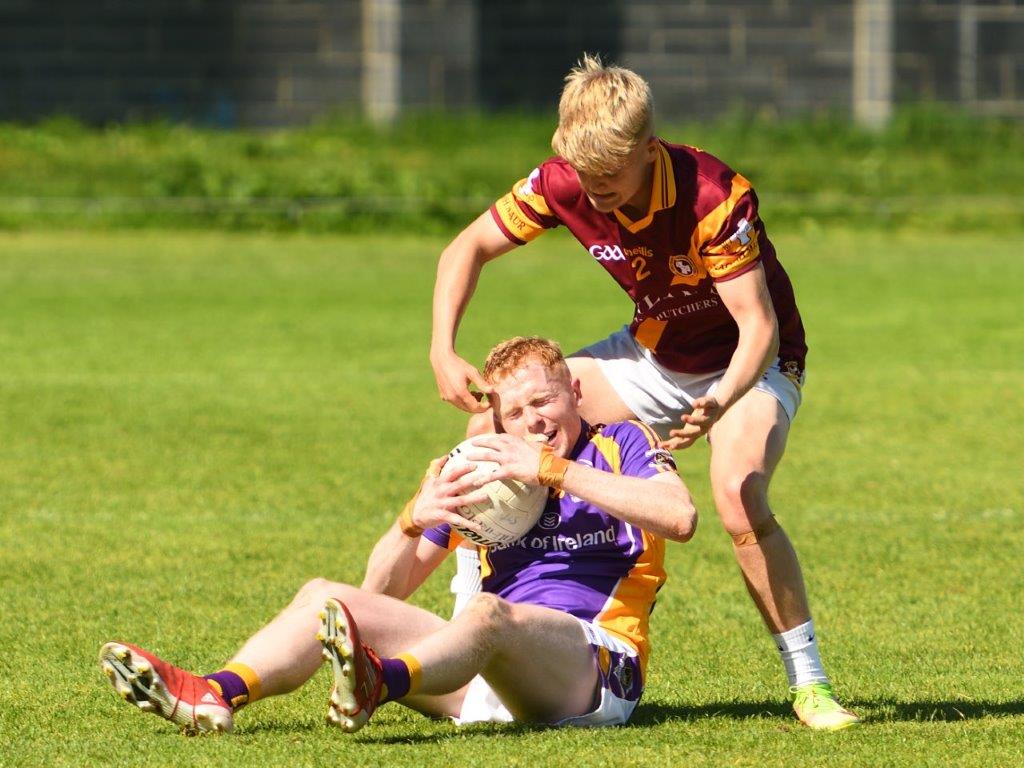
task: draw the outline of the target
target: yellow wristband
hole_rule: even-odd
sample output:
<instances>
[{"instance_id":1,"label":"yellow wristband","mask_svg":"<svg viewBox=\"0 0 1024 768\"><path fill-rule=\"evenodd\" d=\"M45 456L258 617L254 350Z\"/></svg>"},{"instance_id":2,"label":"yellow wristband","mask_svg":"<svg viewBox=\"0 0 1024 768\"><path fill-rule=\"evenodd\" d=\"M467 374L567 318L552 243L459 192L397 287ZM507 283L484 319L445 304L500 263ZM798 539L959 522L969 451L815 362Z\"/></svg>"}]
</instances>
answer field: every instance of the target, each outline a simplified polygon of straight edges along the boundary
<instances>
[{"instance_id":1,"label":"yellow wristband","mask_svg":"<svg viewBox=\"0 0 1024 768\"><path fill-rule=\"evenodd\" d=\"M406 505L398 519L398 523L401 530L404 535L411 538L419 538L423 533L423 529L416 525L413 521L412 514L412 510L415 498Z\"/></svg>"},{"instance_id":2,"label":"yellow wristband","mask_svg":"<svg viewBox=\"0 0 1024 768\"><path fill-rule=\"evenodd\" d=\"M403 534L411 538L419 538L423 533L423 529L415 524L412 517L412 511L423 484L427 477L438 477L440 473L441 463L441 459L436 459L431 461L422 481L420 488L410 501L406 504L399 517L398 522Z\"/></svg>"},{"instance_id":3,"label":"yellow wristband","mask_svg":"<svg viewBox=\"0 0 1024 768\"><path fill-rule=\"evenodd\" d=\"M562 485L567 470L571 462L564 458L555 455L551 447L546 445L541 448L541 455L537 478L539 484L551 487L558 491L562 490Z\"/></svg>"}]
</instances>

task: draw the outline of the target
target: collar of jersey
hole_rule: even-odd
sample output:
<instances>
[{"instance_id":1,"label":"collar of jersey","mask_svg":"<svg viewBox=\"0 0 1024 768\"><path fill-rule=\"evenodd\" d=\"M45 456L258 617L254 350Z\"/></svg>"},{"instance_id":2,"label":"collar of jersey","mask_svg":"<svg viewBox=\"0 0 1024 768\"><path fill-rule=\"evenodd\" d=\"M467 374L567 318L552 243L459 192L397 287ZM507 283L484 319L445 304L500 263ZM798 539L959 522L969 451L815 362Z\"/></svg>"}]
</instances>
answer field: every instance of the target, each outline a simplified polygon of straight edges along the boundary
<instances>
[{"instance_id":1,"label":"collar of jersey","mask_svg":"<svg viewBox=\"0 0 1024 768\"><path fill-rule=\"evenodd\" d=\"M573 460L580 455L584 448L591 441L591 425L581 417L580 420L580 426L581 430L576 442L571 450L568 459Z\"/></svg>"},{"instance_id":2,"label":"collar of jersey","mask_svg":"<svg viewBox=\"0 0 1024 768\"><path fill-rule=\"evenodd\" d=\"M619 223L631 233L635 233L649 226L657 212L673 206L676 200L676 189L674 176L672 169L671 159L667 150L660 142L658 146L659 152L655 164L649 209L645 217L636 221L632 221L619 209L615 209L614 213Z\"/></svg>"}]
</instances>

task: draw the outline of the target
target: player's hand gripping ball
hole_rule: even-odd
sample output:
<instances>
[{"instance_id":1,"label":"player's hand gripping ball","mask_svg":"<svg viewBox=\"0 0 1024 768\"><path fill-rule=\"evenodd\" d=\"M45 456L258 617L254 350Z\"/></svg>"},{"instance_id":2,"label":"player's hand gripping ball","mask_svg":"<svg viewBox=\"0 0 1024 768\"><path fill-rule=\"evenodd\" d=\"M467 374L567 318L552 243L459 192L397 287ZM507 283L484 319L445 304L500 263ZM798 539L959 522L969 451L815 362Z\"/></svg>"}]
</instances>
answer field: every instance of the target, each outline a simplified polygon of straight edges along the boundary
<instances>
[{"instance_id":1,"label":"player's hand gripping ball","mask_svg":"<svg viewBox=\"0 0 1024 768\"><path fill-rule=\"evenodd\" d=\"M489 501L466 506L461 509L462 514L480 525L483 534L457 526L453 526L465 539L484 546L505 545L515 542L534 526L542 513L549 495L549 489L544 486L528 484L512 479L500 479L479 486L489 496ZM444 467L446 473L466 464L475 464L477 468L465 477L482 480L499 469L498 463L487 461L468 461L466 454L478 449L469 438L456 446L448 455L448 460Z\"/></svg>"}]
</instances>

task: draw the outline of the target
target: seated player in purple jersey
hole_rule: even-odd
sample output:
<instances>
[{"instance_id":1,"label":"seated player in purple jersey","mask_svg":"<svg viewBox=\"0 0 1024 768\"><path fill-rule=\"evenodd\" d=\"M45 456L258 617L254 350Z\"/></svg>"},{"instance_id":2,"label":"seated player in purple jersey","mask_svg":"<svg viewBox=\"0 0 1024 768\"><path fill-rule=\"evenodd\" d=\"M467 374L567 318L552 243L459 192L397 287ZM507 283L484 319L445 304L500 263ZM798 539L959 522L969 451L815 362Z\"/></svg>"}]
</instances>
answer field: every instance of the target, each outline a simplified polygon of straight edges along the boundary
<instances>
[{"instance_id":1,"label":"seated player in purple jersey","mask_svg":"<svg viewBox=\"0 0 1024 768\"><path fill-rule=\"evenodd\" d=\"M760 218L758 198L750 182L712 154L695 147L670 142L655 134L653 98L648 84L637 73L585 56L566 78L551 146L557 154L540 163L457 236L441 255L435 284L430 359L442 398L472 413L468 435L493 429L486 403L468 389L473 383L484 393L490 387L477 370L456 353L456 334L485 265L561 225L582 245L580 256L605 271L628 295L635 307L629 324L569 356L567 365L582 385L581 416L595 423L637 419L651 425L667 450L683 449L706 435L711 445L710 478L715 504L749 593L773 639L788 678L794 713L813 729L839 730L860 721L840 704L822 664L801 569L794 547L769 503L769 484L785 450L792 421L800 407L807 345L793 287ZM460 593L472 579L471 557L459 555L468 575L456 577Z\"/></svg>"},{"instance_id":2,"label":"seated player in purple jersey","mask_svg":"<svg viewBox=\"0 0 1024 768\"><path fill-rule=\"evenodd\" d=\"M112 641L101 648L100 664L123 699L192 731L230 731L236 710L253 701L294 691L312 677L323 659L330 661L335 676L326 718L349 733L362 728L380 705L395 701L429 715L453 717L457 721L515 721L588 726L626 723L643 691L649 650L648 620L663 573L664 538L686 542L694 532L697 512L671 458L648 428L636 421L591 427L579 415L580 390L557 346L543 339L519 337L496 346L484 367L502 433L480 438L472 459L497 461L500 476L550 486L550 498L537 524L520 540L503 548L481 549L483 588L451 622L404 601L443 560L457 540L450 525L475 528L458 510L487 497L467 476L473 464L446 473L442 460L433 463L416 496L374 548L362 588L320 579L307 583L277 617L251 637L223 669L204 677L187 672L134 645Z\"/></svg>"}]
</instances>

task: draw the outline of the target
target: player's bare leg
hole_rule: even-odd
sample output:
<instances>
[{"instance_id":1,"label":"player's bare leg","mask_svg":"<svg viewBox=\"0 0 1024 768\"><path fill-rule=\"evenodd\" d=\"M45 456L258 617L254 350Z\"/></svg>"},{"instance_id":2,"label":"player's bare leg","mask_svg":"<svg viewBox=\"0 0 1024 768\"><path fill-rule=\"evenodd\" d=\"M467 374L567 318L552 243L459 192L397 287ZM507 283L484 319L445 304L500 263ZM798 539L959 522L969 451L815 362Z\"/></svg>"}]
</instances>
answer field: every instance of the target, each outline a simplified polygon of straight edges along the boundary
<instances>
[{"instance_id":1,"label":"player's bare leg","mask_svg":"<svg viewBox=\"0 0 1024 768\"><path fill-rule=\"evenodd\" d=\"M211 675L200 676L177 667L139 647L115 641L102 646L99 662L116 690L128 703L171 721L190 732L229 731L233 728L233 711L257 699L287 693L301 686L316 672L322 662L323 650L315 635L320 621L319 615L328 597L345 599L364 624L366 638L384 653L395 653L447 625L442 618L393 598L317 578L305 585L287 607L245 643L229 664ZM409 696L402 703L427 714L457 716L461 711L465 691L457 690L442 696Z\"/></svg>"},{"instance_id":2,"label":"player's bare leg","mask_svg":"<svg viewBox=\"0 0 1024 768\"><path fill-rule=\"evenodd\" d=\"M446 626L447 622L439 616L397 599L322 579L314 579L302 587L289 605L245 643L231 661L251 668L259 678L262 697L284 694L295 690L315 674L323 662L322 647L316 636L320 623L319 615L328 597L343 601L358 622L363 640L383 655L393 655ZM403 700L403 704L428 714L457 716L461 708L462 692L443 696L413 696Z\"/></svg>"},{"instance_id":3,"label":"player's bare leg","mask_svg":"<svg viewBox=\"0 0 1024 768\"><path fill-rule=\"evenodd\" d=\"M750 390L711 429L711 480L716 506L724 526L733 539L734 551L748 590L766 625L775 638L789 678L797 716L810 727L831 730L855 724L859 719L838 704L820 661L803 578L797 555L786 533L774 518L768 500L768 489L773 474L784 452L789 430L789 418L777 400L765 392Z\"/></svg>"},{"instance_id":4,"label":"player's bare leg","mask_svg":"<svg viewBox=\"0 0 1024 768\"><path fill-rule=\"evenodd\" d=\"M420 694L437 694L464 686L478 674L482 675L517 721L551 722L588 713L596 704L598 678L592 650L578 621L565 613L537 606L510 603L489 593L481 593L470 600L464 611L446 626L406 649L422 666Z\"/></svg>"},{"instance_id":5,"label":"player's bare leg","mask_svg":"<svg viewBox=\"0 0 1024 768\"><path fill-rule=\"evenodd\" d=\"M712 430L713 440L711 475L716 504L727 531L733 535L746 534L773 520L766 494L771 476L784 452L790 421L777 401L765 393L753 389L729 410ZM751 595L770 631L778 633L806 622L810 616L800 567L794 550L785 532L778 527L775 534L762 537L752 546L736 547L736 555ZM580 378L583 395L582 410L590 408L584 417L596 423L635 418L592 357L572 357L567 360L574 377Z\"/></svg>"},{"instance_id":6,"label":"player's bare leg","mask_svg":"<svg viewBox=\"0 0 1024 768\"><path fill-rule=\"evenodd\" d=\"M582 396L579 408L580 415L589 423L611 423L628 420L636 419L635 414L622 400L601 369L597 361L590 356L581 356L577 353L566 360L573 378L580 379Z\"/></svg>"},{"instance_id":7,"label":"player's bare leg","mask_svg":"<svg viewBox=\"0 0 1024 768\"><path fill-rule=\"evenodd\" d=\"M768 488L772 475L784 452L789 429L789 418L774 396L752 389L733 406L711 430L711 481L716 506L726 531L734 538L734 552L750 593L768 628L773 634L785 631L807 621L810 616L805 588L797 556L786 533L774 524L768 500Z\"/></svg>"}]
</instances>

